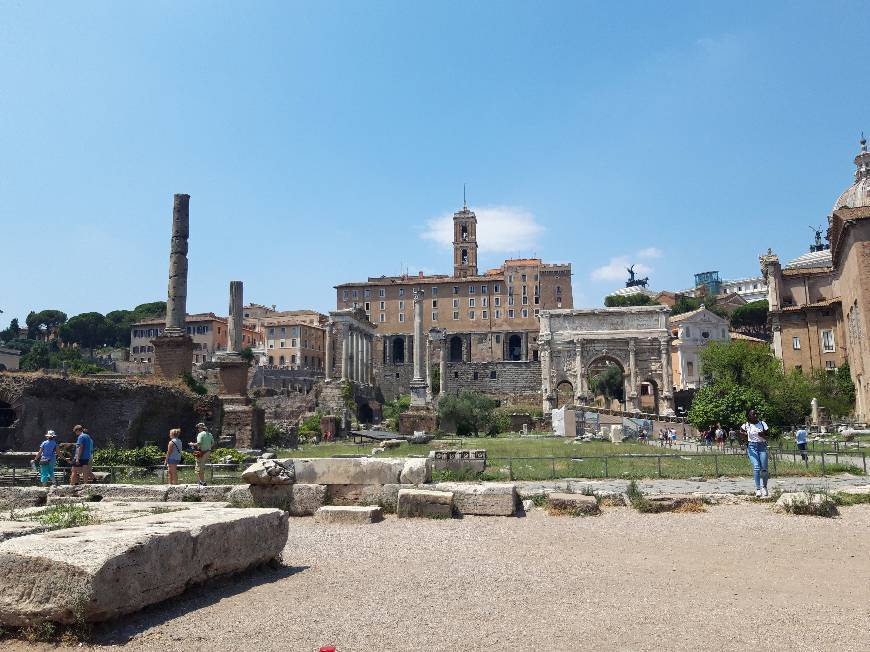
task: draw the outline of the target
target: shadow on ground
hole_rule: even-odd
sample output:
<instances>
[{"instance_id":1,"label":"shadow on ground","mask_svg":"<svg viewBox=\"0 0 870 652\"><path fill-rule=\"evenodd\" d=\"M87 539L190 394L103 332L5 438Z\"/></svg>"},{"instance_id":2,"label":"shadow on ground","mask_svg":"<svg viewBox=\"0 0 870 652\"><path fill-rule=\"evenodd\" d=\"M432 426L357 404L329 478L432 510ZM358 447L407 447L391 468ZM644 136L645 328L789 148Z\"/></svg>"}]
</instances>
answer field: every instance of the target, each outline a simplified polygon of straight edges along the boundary
<instances>
[{"instance_id":1,"label":"shadow on ground","mask_svg":"<svg viewBox=\"0 0 870 652\"><path fill-rule=\"evenodd\" d=\"M125 644L135 637L150 629L164 624L173 619L186 616L192 612L219 602L224 599L263 585L276 582L307 570L309 566L276 566L264 565L239 574L217 578L190 588L182 594L146 608L138 612L107 622L94 624L89 643L109 646Z\"/></svg>"}]
</instances>

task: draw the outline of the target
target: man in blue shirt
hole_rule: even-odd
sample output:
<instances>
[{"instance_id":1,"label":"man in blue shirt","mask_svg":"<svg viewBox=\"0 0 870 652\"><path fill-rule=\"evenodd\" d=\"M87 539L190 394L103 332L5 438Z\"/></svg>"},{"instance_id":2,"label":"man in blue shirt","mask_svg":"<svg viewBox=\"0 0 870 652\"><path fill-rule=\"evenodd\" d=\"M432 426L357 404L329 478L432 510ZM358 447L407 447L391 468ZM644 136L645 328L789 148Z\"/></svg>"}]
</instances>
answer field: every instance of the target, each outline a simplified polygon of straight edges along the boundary
<instances>
[{"instance_id":1,"label":"man in blue shirt","mask_svg":"<svg viewBox=\"0 0 870 652\"><path fill-rule=\"evenodd\" d=\"M70 485L77 485L80 472L85 483L92 482L95 480L90 467L91 459L93 451L93 440L84 428L80 425L76 425L73 430L76 437L75 450L72 463L72 468L70 480Z\"/></svg>"},{"instance_id":2,"label":"man in blue shirt","mask_svg":"<svg viewBox=\"0 0 870 652\"><path fill-rule=\"evenodd\" d=\"M795 439L798 449L802 451L801 455L802 459L805 463L808 461L808 457L806 453L807 447L808 433L805 425L800 425L795 434Z\"/></svg>"}]
</instances>

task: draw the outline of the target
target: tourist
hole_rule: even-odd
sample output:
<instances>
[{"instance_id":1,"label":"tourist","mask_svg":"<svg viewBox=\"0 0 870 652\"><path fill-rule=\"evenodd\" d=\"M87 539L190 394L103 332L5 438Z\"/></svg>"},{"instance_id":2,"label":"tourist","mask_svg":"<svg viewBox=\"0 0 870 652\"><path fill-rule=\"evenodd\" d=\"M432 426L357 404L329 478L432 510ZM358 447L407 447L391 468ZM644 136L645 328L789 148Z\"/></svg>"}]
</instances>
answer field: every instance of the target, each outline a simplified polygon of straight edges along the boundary
<instances>
[{"instance_id":1,"label":"tourist","mask_svg":"<svg viewBox=\"0 0 870 652\"><path fill-rule=\"evenodd\" d=\"M182 455L183 443L180 437L181 433L181 428L174 428L169 431L169 440L164 463L168 470L169 484L173 485L178 484L178 475L177 466L182 462Z\"/></svg>"},{"instance_id":2,"label":"tourist","mask_svg":"<svg viewBox=\"0 0 870 652\"><path fill-rule=\"evenodd\" d=\"M205 466L208 462L210 454L214 447L214 437L207 429L205 424L201 422L196 425L198 433L196 442L191 444L194 449L195 462L197 475L198 475L199 485L204 486L206 485L204 477Z\"/></svg>"},{"instance_id":3,"label":"tourist","mask_svg":"<svg viewBox=\"0 0 870 652\"><path fill-rule=\"evenodd\" d=\"M670 431L670 442L671 446L672 446L676 445L677 439L677 434L675 428L671 427L669 433Z\"/></svg>"},{"instance_id":4,"label":"tourist","mask_svg":"<svg viewBox=\"0 0 870 652\"><path fill-rule=\"evenodd\" d=\"M752 464L757 497L767 498L769 496L768 489L768 455L767 438L769 431L767 424L758 418L756 410L751 408L747 414L747 422L742 425L741 430L747 435L747 454Z\"/></svg>"},{"instance_id":5,"label":"tourist","mask_svg":"<svg viewBox=\"0 0 870 652\"><path fill-rule=\"evenodd\" d=\"M714 436L714 431L711 425L707 429L704 436L705 442L708 447L712 447Z\"/></svg>"},{"instance_id":6,"label":"tourist","mask_svg":"<svg viewBox=\"0 0 870 652\"><path fill-rule=\"evenodd\" d=\"M724 451L725 433L724 429L722 428L721 423L717 423L717 426L715 430L715 440L718 448Z\"/></svg>"},{"instance_id":7,"label":"tourist","mask_svg":"<svg viewBox=\"0 0 870 652\"><path fill-rule=\"evenodd\" d=\"M799 450L800 450L802 459L806 464L808 461L808 457L806 451L807 449L808 433L805 425L800 425L795 434L795 441Z\"/></svg>"},{"instance_id":8,"label":"tourist","mask_svg":"<svg viewBox=\"0 0 870 652\"><path fill-rule=\"evenodd\" d=\"M73 456L70 480L70 485L77 485L80 473L85 483L92 482L95 480L90 465L93 452L93 441L85 428L80 425L76 425L73 430L76 436L75 451Z\"/></svg>"},{"instance_id":9,"label":"tourist","mask_svg":"<svg viewBox=\"0 0 870 652\"><path fill-rule=\"evenodd\" d=\"M54 475L57 458L57 451L58 445L56 439L56 434L54 430L48 430L45 436L47 438L40 445L39 449L35 454L34 463L38 463L40 474L40 481L42 485L47 487L54 482Z\"/></svg>"}]
</instances>

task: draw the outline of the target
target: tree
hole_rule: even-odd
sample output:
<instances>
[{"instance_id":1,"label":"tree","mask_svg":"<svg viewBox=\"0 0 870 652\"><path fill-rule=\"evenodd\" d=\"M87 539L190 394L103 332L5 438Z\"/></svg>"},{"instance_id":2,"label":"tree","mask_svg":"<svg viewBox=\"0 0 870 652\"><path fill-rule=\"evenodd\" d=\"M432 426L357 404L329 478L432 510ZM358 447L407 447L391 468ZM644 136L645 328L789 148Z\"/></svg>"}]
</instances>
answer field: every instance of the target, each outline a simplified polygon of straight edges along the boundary
<instances>
[{"instance_id":1,"label":"tree","mask_svg":"<svg viewBox=\"0 0 870 652\"><path fill-rule=\"evenodd\" d=\"M609 401L615 398L620 401L624 401L624 391L623 372L617 365L608 365L594 375L591 375L589 379L589 388L594 394L603 396Z\"/></svg>"},{"instance_id":2,"label":"tree","mask_svg":"<svg viewBox=\"0 0 870 652\"><path fill-rule=\"evenodd\" d=\"M17 318L13 318L7 328L0 332L0 341L4 342L8 342L19 338L20 325Z\"/></svg>"},{"instance_id":3,"label":"tree","mask_svg":"<svg viewBox=\"0 0 870 652\"><path fill-rule=\"evenodd\" d=\"M77 315L71 318L59 328L60 338L67 343L76 343L81 347L91 349L103 346L110 342L114 344L114 330L101 313L95 312L90 312Z\"/></svg>"},{"instance_id":4,"label":"tree","mask_svg":"<svg viewBox=\"0 0 870 652\"><path fill-rule=\"evenodd\" d=\"M607 307L647 306L648 305L659 305L658 301L646 294L642 293L636 293L629 295L610 295L605 297L604 304Z\"/></svg>"},{"instance_id":5,"label":"tree","mask_svg":"<svg viewBox=\"0 0 870 652\"><path fill-rule=\"evenodd\" d=\"M32 346L28 352L21 356L19 363L19 369L26 371L36 371L42 369L49 368L51 363L50 356L50 351L49 344L42 342L38 342Z\"/></svg>"},{"instance_id":6,"label":"tree","mask_svg":"<svg viewBox=\"0 0 870 652\"><path fill-rule=\"evenodd\" d=\"M439 403L438 408L439 418L444 422L452 422L456 428L456 434L460 436L478 436L481 432L495 434L495 412L498 402L482 394L468 390L462 390L457 394L444 396Z\"/></svg>"},{"instance_id":7,"label":"tree","mask_svg":"<svg viewBox=\"0 0 870 652\"><path fill-rule=\"evenodd\" d=\"M28 328L28 339L44 339L53 333L59 326L67 321L67 315L63 311L52 309L47 309L39 312L35 312L31 311L26 318L26 324Z\"/></svg>"},{"instance_id":8,"label":"tree","mask_svg":"<svg viewBox=\"0 0 870 652\"><path fill-rule=\"evenodd\" d=\"M830 416L835 418L845 416L851 412L855 403L855 387L851 378L849 363L845 363L834 372L818 369L813 372L812 379L813 397L817 398L820 406L824 407Z\"/></svg>"},{"instance_id":9,"label":"tree","mask_svg":"<svg viewBox=\"0 0 870 652\"><path fill-rule=\"evenodd\" d=\"M769 306L767 300L761 300L748 303L735 309L729 319L731 327L735 330L757 337L766 337L767 333L767 323Z\"/></svg>"},{"instance_id":10,"label":"tree","mask_svg":"<svg viewBox=\"0 0 870 652\"><path fill-rule=\"evenodd\" d=\"M679 296L676 301L670 312L671 316L675 316L681 314L695 310L702 306L702 300L693 297Z\"/></svg>"},{"instance_id":11,"label":"tree","mask_svg":"<svg viewBox=\"0 0 870 652\"><path fill-rule=\"evenodd\" d=\"M719 423L726 428L737 428L746 421L746 412L752 408L756 409L761 416L769 421L770 408L763 396L756 390L731 383L723 383L718 385L707 385L698 390L694 397L688 416L689 422L700 430Z\"/></svg>"}]
</instances>

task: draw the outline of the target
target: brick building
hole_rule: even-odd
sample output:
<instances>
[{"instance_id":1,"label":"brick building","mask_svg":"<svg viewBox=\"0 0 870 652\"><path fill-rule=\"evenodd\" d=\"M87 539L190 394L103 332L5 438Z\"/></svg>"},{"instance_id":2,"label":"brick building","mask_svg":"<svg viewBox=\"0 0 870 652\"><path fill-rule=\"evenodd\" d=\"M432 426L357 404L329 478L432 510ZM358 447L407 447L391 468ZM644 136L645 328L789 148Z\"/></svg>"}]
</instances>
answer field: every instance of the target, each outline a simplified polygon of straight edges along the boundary
<instances>
[{"instance_id":1,"label":"brick building","mask_svg":"<svg viewBox=\"0 0 870 652\"><path fill-rule=\"evenodd\" d=\"M413 291L418 288L424 292L424 329L446 329L446 349L450 362L532 361L538 358L536 339L539 331L540 310L573 307L570 264L545 264L540 258L509 259L499 268L480 273L477 262L478 244L476 239L477 219L475 213L465 207L454 214L453 275L384 276L368 278L366 282L351 282L336 286L336 304L338 309L361 307L377 329L379 336L375 344L374 361L376 365L406 364L411 358L413 331Z\"/></svg>"},{"instance_id":2,"label":"brick building","mask_svg":"<svg viewBox=\"0 0 870 652\"><path fill-rule=\"evenodd\" d=\"M781 267L778 257L771 251L761 257L761 268L768 285L769 317L773 335L772 348L787 369L797 368L807 371L818 369L832 371L847 361L856 390L855 416L862 421L870 421L870 344L867 340L866 324L870 318L870 154L862 137L860 150L854 161L857 168L854 183L839 196L828 219L827 245L822 243L821 230L809 252Z\"/></svg>"},{"instance_id":3,"label":"brick building","mask_svg":"<svg viewBox=\"0 0 870 652\"><path fill-rule=\"evenodd\" d=\"M293 316L283 316L263 320L262 325L262 333L265 349L265 356L260 362L270 367L323 371L325 355L325 327Z\"/></svg>"},{"instance_id":4,"label":"brick building","mask_svg":"<svg viewBox=\"0 0 870 652\"><path fill-rule=\"evenodd\" d=\"M194 342L193 359L194 365L211 361L215 352L226 351L228 342L227 319L211 313L186 315L186 333L191 336ZM162 333L165 327L165 318L153 318L134 323L131 328L130 361L146 364L152 364L154 355L153 339ZM256 348L261 345L262 340L256 331L246 325L242 332L243 347Z\"/></svg>"}]
</instances>

